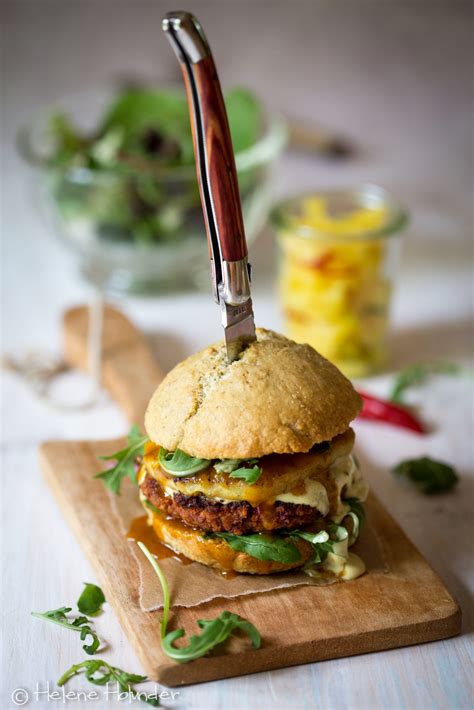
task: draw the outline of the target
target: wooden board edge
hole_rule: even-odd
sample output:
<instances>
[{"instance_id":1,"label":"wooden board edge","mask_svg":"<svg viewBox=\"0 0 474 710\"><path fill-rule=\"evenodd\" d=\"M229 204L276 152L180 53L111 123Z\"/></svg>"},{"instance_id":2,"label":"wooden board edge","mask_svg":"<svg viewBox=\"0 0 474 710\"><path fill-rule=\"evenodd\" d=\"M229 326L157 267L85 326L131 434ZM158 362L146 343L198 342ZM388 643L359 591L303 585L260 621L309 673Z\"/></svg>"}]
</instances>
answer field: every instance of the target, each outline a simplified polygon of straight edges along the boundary
<instances>
[{"instance_id":1,"label":"wooden board edge","mask_svg":"<svg viewBox=\"0 0 474 710\"><path fill-rule=\"evenodd\" d=\"M155 664L141 650L141 645L136 642L140 637L143 628L155 620L153 613L143 612L135 599L135 608L126 613L118 604L112 608L145 671L150 678L171 687L175 687L227 678L313 662L385 650L439 640L460 634L461 628L461 609L448 591L450 605L439 617L428 621L364 632L351 637L329 639L312 644L304 643L285 647L285 658L283 663L277 646L263 647L257 651L250 649L238 657L238 663L229 663L229 656L224 654L203 658L188 664ZM50 457L58 445L66 446L80 442L50 441L40 445L38 452L43 475L48 486L63 510L65 500L58 489L50 463ZM115 597L96 557L81 546L93 568L101 585L107 593L110 588L110 598ZM71 528L77 540L78 532L74 523ZM398 529L398 523L387 513ZM71 516L66 516L71 524ZM160 638L157 631L156 642ZM158 662L160 654L155 654ZM255 670L256 660L259 666Z\"/></svg>"},{"instance_id":2,"label":"wooden board edge","mask_svg":"<svg viewBox=\"0 0 474 710\"><path fill-rule=\"evenodd\" d=\"M250 650L239 658L238 671L230 664L225 656L208 657L194 662L185 668L177 666L167 666L163 668L147 668L148 674L162 684L173 687L195 684L215 680L217 674L222 679L262 672L310 663L388 650L446 639L458 635L461 631L461 610L453 599L453 609L449 614L433 621L417 623L399 628L394 628L391 633L386 629L377 630L342 639L332 639L316 643L310 647L305 643L285 647L285 658L283 663L277 647L265 649L264 645L258 651ZM259 669L255 670L257 655Z\"/></svg>"}]
</instances>

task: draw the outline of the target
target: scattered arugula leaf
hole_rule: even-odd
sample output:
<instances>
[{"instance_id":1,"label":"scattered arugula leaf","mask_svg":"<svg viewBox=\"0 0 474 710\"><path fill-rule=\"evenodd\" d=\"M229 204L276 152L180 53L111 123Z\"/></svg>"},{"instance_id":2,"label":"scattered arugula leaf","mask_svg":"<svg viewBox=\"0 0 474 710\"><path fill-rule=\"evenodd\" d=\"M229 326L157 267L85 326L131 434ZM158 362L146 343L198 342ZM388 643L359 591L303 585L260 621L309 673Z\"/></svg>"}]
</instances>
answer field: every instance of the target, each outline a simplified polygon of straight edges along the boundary
<instances>
[{"instance_id":1,"label":"scattered arugula leaf","mask_svg":"<svg viewBox=\"0 0 474 710\"><path fill-rule=\"evenodd\" d=\"M163 612L160 624L160 635L162 640L166 635L167 627L170 609L170 593L167 581L157 561L148 549L145 544L138 540L137 544L138 546L150 563L158 578L163 592Z\"/></svg>"},{"instance_id":2,"label":"scattered arugula leaf","mask_svg":"<svg viewBox=\"0 0 474 710\"><path fill-rule=\"evenodd\" d=\"M256 457L251 459L223 459L219 460L214 463L214 469L219 472L229 473L231 478L238 478L243 479L250 485L255 483L260 477L263 471L261 467L257 465L258 460Z\"/></svg>"},{"instance_id":3,"label":"scattered arugula leaf","mask_svg":"<svg viewBox=\"0 0 474 710\"><path fill-rule=\"evenodd\" d=\"M149 695L143 692L137 692L133 686L134 684L144 682L148 680L147 676L128 673L119 668L113 666L101 659L85 660L84 662L72 665L58 680L56 684L60 687L64 685L74 676L83 673L88 681L95 685L104 686L111 682L115 681L118 685L122 693L129 693L130 696L143 701L154 707L158 707L160 704L159 698L155 695Z\"/></svg>"},{"instance_id":4,"label":"scattered arugula leaf","mask_svg":"<svg viewBox=\"0 0 474 710\"><path fill-rule=\"evenodd\" d=\"M133 424L127 436L128 446L125 448L111 455L98 457L102 460L114 460L117 462L115 466L109 469L99 473L93 477L102 479L109 490L116 494L120 494L120 489L123 478L128 476L133 483L136 484L136 479L135 462L136 458L144 456L144 445L148 441L148 437L142 435L138 426Z\"/></svg>"},{"instance_id":5,"label":"scattered arugula leaf","mask_svg":"<svg viewBox=\"0 0 474 710\"><path fill-rule=\"evenodd\" d=\"M245 480L249 485L255 484L260 477L263 471L261 467L255 465L250 468L244 467L240 467L232 472L230 475L230 478L237 478Z\"/></svg>"},{"instance_id":6,"label":"scattered arugula leaf","mask_svg":"<svg viewBox=\"0 0 474 710\"><path fill-rule=\"evenodd\" d=\"M409 481L417 487L422 493L430 495L444 492L449 490L455 486L459 478L452 466L425 456L418 459L405 460L401 462L392 469L393 473Z\"/></svg>"},{"instance_id":7,"label":"scattered arugula leaf","mask_svg":"<svg viewBox=\"0 0 474 710\"><path fill-rule=\"evenodd\" d=\"M242 630L250 637L253 647L257 649L261 646L261 637L255 626L238 615L228 611L223 611L218 618L211 620L198 620L197 624L203 630L201 634L190 636L188 645L178 648L173 645L176 640L185 636L185 629L180 629L167 633L162 642L162 647L167 656L180 663L185 663L203 656L216 646L222 643L236 630Z\"/></svg>"},{"instance_id":8,"label":"scattered arugula leaf","mask_svg":"<svg viewBox=\"0 0 474 710\"><path fill-rule=\"evenodd\" d=\"M460 368L456 363L442 362L435 363L415 364L402 370L397 376L394 382L389 398L392 402L403 404L406 390L412 387L417 387L423 384L431 375L438 374L443 374L454 375L460 373Z\"/></svg>"},{"instance_id":9,"label":"scattered arugula leaf","mask_svg":"<svg viewBox=\"0 0 474 710\"><path fill-rule=\"evenodd\" d=\"M213 466L216 471L230 474L245 464L252 465L257 463L258 459L256 458L252 458L250 459L221 459L214 462Z\"/></svg>"},{"instance_id":10,"label":"scattered arugula leaf","mask_svg":"<svg viewBox=\"0 0 474 710\"><path fill-rule=\"evenodd\" d=\"M292 541L286 538L273 535L259 533L247 535L236 535L226 532L218 532L209 534L225 540L233 550L244 552L259 560L280 562L286 564L299 561L301 559L301 555L298 549Z\"/></svg>"},{"instance_id":11,"label":"scattered arugula leaf","mask_svg":"<svg viewBox=\"0 0 474 710\"><path fill-rule=\"evenodd\" d=\"M158 577L163 591L163 612L160 627L162 649L167 656L180 663L185 663L204 656L212 649L223 642L236 630L242 630L248 635L254 648L259 648L261 644L261 637L255 626L248 621L238 615L228 611L223 611L219 617L213 620L198 620L197 623L203 631L200 635L192 635L187 646L177 648L173 645L176 640L185 636L185 629L179 629L167 633L167 629L170 607L170 593L166 579L157 561L143 543L137 542L139 547L147 558Z\"/></svg>"},{"instance_id":12,"label":"scattered arugula leaf","mask_svg":"<svg viewBox=\"0 0 474 710\"><path fill-rule=\"evenodd\" d=\"M102 604L106 602L104 594L100 587L91 583L84 583L85 586L77 602L78 609L82 614L91 615L97 614L101 610Z\"/></svg>"},{"instance_id":13,"label":"scattered arugula leaf","mask_svg":"<svg viewBox=\"0 0 474 710\"><path fill-rule=\"evenodd\" d=\"M90 626L91 622L86 616L80 616L73 619L68 618L67 614L73 610L67 607L63 607L58 609L45 612L31 612L32 616L44 619L68 629L79 632L81 641L85 641L89 635L92 640L89 644L84 644L83 649L88 655L92 655L96 653L100 645L100 641L96 633Z\"/></svg>"},{"instance_id":14,"label":"scattered arugula leaf","mask_svg":"<svg viewBox=\"0 0 474 710\"><path fill-rule=\"evenodd\" d=\"M196 458L190 456L181 450L171 451L161 447L159 451L159 461L161 468L171 475L178 477L185 477L196 473L209 467L211 461L206 459Z\"/></svg>"}]
</instances>

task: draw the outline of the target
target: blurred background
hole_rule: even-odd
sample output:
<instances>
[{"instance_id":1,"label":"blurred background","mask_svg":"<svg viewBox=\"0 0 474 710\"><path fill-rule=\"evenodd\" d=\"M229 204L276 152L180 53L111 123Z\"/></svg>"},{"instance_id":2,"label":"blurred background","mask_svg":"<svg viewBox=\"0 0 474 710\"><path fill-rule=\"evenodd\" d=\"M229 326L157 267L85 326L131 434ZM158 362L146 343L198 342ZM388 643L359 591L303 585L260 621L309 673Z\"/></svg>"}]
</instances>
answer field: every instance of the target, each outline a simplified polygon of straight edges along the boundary
<instances>
[{"instance_id":1,"label":"blurred background","mask_svg":"<svg viewBox=\"0 0 474 710\"><path fill-rule=\"evenodd\" d=\"M455 0L319 0L186 2L184 8L159 0L1 0L2 344L3 365L25 375L38 391L37 368L60 370L63 353L62 313L73 305L100 301L102 294L150 338L162 371L223 335L206 270L207 250L189 164L189 142L178 63L160 27L165 12L183 8L197 14L209 38L224 90L233 93L231 114L245 206L257 325L286 331L332 354L350 375L370 375L356 386L387 399L399 372L409 364L437 362L461 365L460 377L434 377L404 399L428 430L426 437L395 427L356 420L357 454L370 485L462 604L466 629L473 627L471 594L473 494L472 377L465 365L472 354L473 281L472 2ZM104 394L90 409L48 407L19 376L6 375L2 387L5 560L4 616L11 625L5 669L11 688L58 676L58 655L45 653L47 637L33 631L27 619L32 608L54 608L76 592L78 580L89 579L91 572L38 472L37 449L42 440L108 438L122 435L129 427L125 414ZM365 656L282 672L224 683L239 707L255 707L255 698L294 697L291 684L323 707L334 687L339 706L374 705L374 682L381 687L380 706L469 707L468 691L459 679L468 669L466 635L452 641L374 657ZM427 455L454 465L461 483L445 496L422 496L387 472L402 459ZM119 111L118 92L145 84L157 91L175 84L178 93L153 98L146 111L136 111L135 98ZM62 380L61 401L84 402L90 390L90 379L71 372ZM131 669L136 661L111 615L109 639L118 666ZM192 688L197 707L211 707L223 683ZM140 125L141 116L162 111L167 126ZM357 198L332 205L335 189ZM433 681L444 686L444 696L432 694ZM72 640L70 662L77 661L77 643ZM310 201L285 202L308 192ZM402 694L409 681L414 697ZM370 183L387 191L363 188Z\"/></svg>"},{"instance_id":2,"label":"blurred background","mask_svg":"<svg viewBox=\"0 0 474 710\"><path fill-rule=\"evenodd\" d=\"M277 288L277 230L268 223L268 210L282 199L307 192L355 188L371 183L382 186L409 217L408 227L400 225L401 262L387 267L384 254L375 255L374 271L363 272L371 309L382 307L381 331L390 301L392 308L388 369L396 369L416 360L463 357L469 352L469 321L472 311L471 266L472 211L471 66L471 2L336 0L330 2L188 2L186 8L199 17L209 38L225 92L243 86L245 96L235 96L230 118L237 131L245 122L251 134L242 136L241 190L245 199L255 199L246 216L254 274L253 289L257 324L288 330L288 314L298 300L291 291L294 280L304 297L311 296L295 320L323 308L316 285L298 272ZM61 352L60 316L66 306L88 300L93 281L141 327L160 334L159 360L165 370L193 350L220 336L219 316L207 280L207 253L196 194L185 179L163 187L162 178L139 187L139 216L144 201L162 200L163 209L152 224L137 223L97 234L96 194L102 211L103 186L95 184L97 173L113 159L123 134L104 131L85 157L72 158L75 185L64 185L71 166L63 146L95 131L119 92L145 84L155 90L175 84L178 96L184 96L178 63L161 30L161 18L173 6L159 1L57 0L2 2L3 26L3 269L5 348L17 354L30 347ZM167 135L155 135L146 125L138 139L147 142L144 170L150 157L166 168L181 160L184 144ZM324 325L332 333L352 307L354 288L330 306ZM356 314L350 338L380 327ZM181 108L167 122L187 132L187 119ZM107 209L114 214L123 207L120 194L113 194ZM289 239L305 218L293 218L285 233ZM202 234L189 249L182 244L194 229ZM181 196L191 194L191 224ZM297 323L297 339L311 338ZM62 125L63 113L71 119L73 128ZM357 258L365 265L370 255L362 251ZM82 204L84 190L95 205ZM333 281L323 283L345 288L345 281ZM264 138L264 145L252 153L253 145ZM51 112L58 112L51 133ZM145 250L157 246L151 259ZM377 295L370 285L379 279ZM59 234L70 250L53 237Z\"/></svg>"}]
</instances>

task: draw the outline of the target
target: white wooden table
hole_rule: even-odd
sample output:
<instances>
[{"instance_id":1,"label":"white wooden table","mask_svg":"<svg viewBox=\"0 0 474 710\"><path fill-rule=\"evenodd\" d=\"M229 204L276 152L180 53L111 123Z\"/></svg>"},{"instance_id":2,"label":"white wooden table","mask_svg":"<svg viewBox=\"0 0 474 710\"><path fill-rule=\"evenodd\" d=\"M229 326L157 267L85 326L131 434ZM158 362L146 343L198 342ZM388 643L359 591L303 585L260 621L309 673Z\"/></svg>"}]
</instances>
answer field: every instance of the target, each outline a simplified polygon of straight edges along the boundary
<instances>
[{"instance_id":1,"label":"white wooden table","mask_svg":"<svg viewBox=\"0 0 474 710\"><path fill-rule=\"evenodd\" d=\"M375 180L397 194L411 209L413 220L407 236L394 312L393 369L410 362L438 358L466 362L470 354L469 320L472 315L471 233L469 135L469 4L410 3L349 0L345 2L250 3L186 3L202 20L211 39L225 84L249 83L269 102L346 131L362 148L357 160L339 165L289 155L278 169L276 191L281 195L300 188ZM422 646L298 667L181 689L174 706L196 709L277 707L284 708L469 708L473 699L469 659L472 618L472 507L474 484L472 437L472 395L469 378L439 379L412 395L436 431L422 440L396 430L369 424L357 425L357 450L373 488L445 581L464 609L464 634L458 638ZM166 79L175 74L175 61L161 35L159 17L172 6L158 2L19 2L2 2L6 22L4 66L9 75L3 119L4 179L3 230L4 350L18 355L28 348L59 350L59 320L62 309L87 298L87 289L76 274L73 261L47 234L27 193L27 172L16 156L13 143L17 126L37 105L112 78L123 70ZM59 702L34 693L37 682L41 691L82 656L76 636L30 616L30 611L51 609L76 600L83 581L94 581L90 568L43 482L37 464L37 444L51 438L103 438L122 434L127 426L122 415L107 398L91 412L63 414L45 408L14 376L4 378L2 403L3 583L3 708L15 708L10 694L19 687L29 690L31 707L48 708ZM219 335L218 314L209 294L129 300L120 304L139 326L159 336L158 357L164 369ZM462 481L453 494L426 499L397 483L387 469L402 458L427 453L457 465ZM255 308L260 325L280 328L280 318L272 287L273 270L271 235L265 235L252 251L255 274ZM111 645L104 657L119 666L138 673L141 669L110 610L97 621L98 629ZM104 698L68 702L83 707L124 707ZM364 384L382 393L388 389L389 374ZM70 687L88 691L94 689L79 678ZM70 382L76 396L82 380Z\"/></svg>"}]
</instances>

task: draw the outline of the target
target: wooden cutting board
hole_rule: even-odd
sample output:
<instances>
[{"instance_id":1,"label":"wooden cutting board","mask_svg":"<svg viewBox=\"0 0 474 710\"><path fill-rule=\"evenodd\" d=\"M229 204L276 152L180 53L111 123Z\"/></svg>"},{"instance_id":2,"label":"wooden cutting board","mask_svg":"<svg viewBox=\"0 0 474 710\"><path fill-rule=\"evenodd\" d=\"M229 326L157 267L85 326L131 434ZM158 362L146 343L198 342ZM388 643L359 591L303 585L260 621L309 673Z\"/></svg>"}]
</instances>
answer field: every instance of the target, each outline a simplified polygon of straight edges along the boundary
<instances>
[{"instance_id":1,"label":"wooden cutting board","mask_svg":"<svg viewBox=\"0 0 474 710\"><path fill-rule=\"evenodd\" d=\"M139 582L137 564L130 545L114 521L104 514L110 507L107 493L101 482L92 479L98 468L97 456L119 449L123 441L111 442L48 442L40 448L40 461L46 480L96 572L97 578L148 675L162 683L173 686L218 679L327 659L392 648L445 638L460 633L461 616L460 609L439 578L380 503L372 495L366 507L385 560L385 570L371 571L357 580L325 587L301 586L231 599L216 599L196 607L178 609L173 616L173 628L184 627L188 633L196 632L196 619L212 619L226 609L251 620L260 631L264 642L259 650L252 650L247 639L235 638L211 655L188 664L177 664L162 654L159 639L159 612L143 612L139 604ZM147 379L154 380L151 390L162 376L149 353L145 356L146 343L122 315L110 309L106 316L105 346L119 319L122 337L105 349L104 367L110 380L120 375L122 382L117 399L130 400L125 408L135 419L146 398L147 381L137 387L133 340L137 336L137 357L145 358ZM87 319L84 309L77 309L66 316L65 323L70 361L84 368L86 349L80 345L79 330L85 334L84 324ZM133 404L135 387L139 393L139 401ZM121 349L129 363L122 362Z\"/></svg>"}]
</instances>

